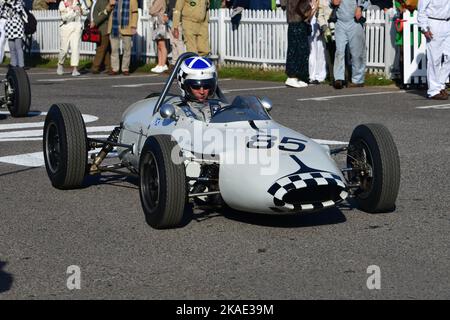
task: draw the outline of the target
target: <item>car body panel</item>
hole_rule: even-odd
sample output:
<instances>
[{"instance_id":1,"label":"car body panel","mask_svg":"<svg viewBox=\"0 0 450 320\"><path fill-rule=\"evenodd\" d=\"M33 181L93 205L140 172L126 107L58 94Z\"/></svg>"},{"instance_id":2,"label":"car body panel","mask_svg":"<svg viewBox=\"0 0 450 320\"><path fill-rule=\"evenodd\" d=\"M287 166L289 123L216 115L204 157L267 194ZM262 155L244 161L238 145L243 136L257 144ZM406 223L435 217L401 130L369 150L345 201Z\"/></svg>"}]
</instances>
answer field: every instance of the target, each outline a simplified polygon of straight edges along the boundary
<instances>
[{"instance_id":1,"label":"car body panel","mask_svg":"<svg viewBox=\"0 0 450 320\"><path fill-rule=\"evenodd\" d=\"M200 169L193 162L211 161L219 164L219 187L222 198L230 207L239 210L261 213L288 213L325 208L336 204L347 196L344 177L329 153L329 149L320 145L311 139L272 120L238 121L218 123L200 121L187 116L176 106L177 119L163 119L159 113L153 114L157 97L137 101L125 111L122 117L122 129L119 139L120 143L133 145L133 152L128 152L123 148L119 148L119 156L138 170L140 153L148 136L156 135L169 135L177 141L186 159L187 176L199 174ZM306 189L310 189L313 194L322 193L322 198L311 194L311 199L293 200L295 191L304 198L310 196ZM179 97L171 97L165 102L175 104L181 101Z\"/></svg>"}]
</instances>

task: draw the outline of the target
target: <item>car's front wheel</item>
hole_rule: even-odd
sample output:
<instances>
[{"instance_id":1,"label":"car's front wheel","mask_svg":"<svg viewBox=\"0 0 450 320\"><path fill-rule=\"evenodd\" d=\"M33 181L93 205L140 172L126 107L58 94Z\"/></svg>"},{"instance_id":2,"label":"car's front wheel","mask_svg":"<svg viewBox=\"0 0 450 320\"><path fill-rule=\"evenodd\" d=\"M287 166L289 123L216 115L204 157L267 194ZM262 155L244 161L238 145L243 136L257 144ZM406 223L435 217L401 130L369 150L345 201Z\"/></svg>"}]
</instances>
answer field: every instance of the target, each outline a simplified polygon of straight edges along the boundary
<instances>
[{"instance_id":1,"label":"car's front wheel","mask_svg":"<svg viewBox=\"0 0 450 320\"><path fill-rule=\"evenodd\" d=\"M141 202L146 218L148 224L153 227L158 229L179 227L182 224L184 216L186 192L186 179L185 168L182 160L181 151L177 143L171 140L171 137L166 135L148 136L141 153L139 169L140 177L140 194Z\"/></svg>"},{"instance_id":2,"label":"car's front wheel","mask_svg":"<svg viewBox=\"0 0 450 320\"><path fill-rule=\"evenodd\" d=\"M44 123L43 144L44 156L45 164L48 176L53 186L59 189L70 189L79 188L82 184L87 171L87 138L85 125L80 111L73 104L54 104L49 110Z\"/></svg>"},{"instance_id":3,"label":"car's front wheel","mask_svg":"<svg viewBox=\"0 0 450 320\"><path fill-rule=\"evenodd\" d=\"M364 211L372 213L390 212L394 210L399 188L400 180L400 162L397 148L391 135L387 128L379 124L364 124L356 127L353 132L349 144L347 159L347 165L353 169L349 175L350 183L360 185L355 192L355 197L359 208Z\"/></svg>"}]
</instances>

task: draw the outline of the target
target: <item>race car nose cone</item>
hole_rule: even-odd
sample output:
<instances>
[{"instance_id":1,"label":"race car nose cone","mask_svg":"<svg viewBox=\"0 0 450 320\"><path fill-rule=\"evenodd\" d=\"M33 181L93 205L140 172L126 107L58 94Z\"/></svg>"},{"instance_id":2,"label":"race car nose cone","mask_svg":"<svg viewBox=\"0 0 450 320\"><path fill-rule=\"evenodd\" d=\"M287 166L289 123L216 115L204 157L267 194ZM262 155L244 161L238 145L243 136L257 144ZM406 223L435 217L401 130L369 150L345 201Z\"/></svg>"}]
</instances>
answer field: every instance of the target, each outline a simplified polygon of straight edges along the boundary
<instances>
[{"instance_id":1,"label":"race car nose cone","mask_svg":"<svg viewBox=\"0 0 450 320\"><path fill-rule=\"evenodd\" d=\"M295 174L278 180L270 187L268 191L273 197L274 206L272 209L277 212L290 211L296 211L315 210L324 208L335 205L345 199L348 195L345 184L338 175L326 172L311 172L309 173Z\"/></svg>"}]
</instances>

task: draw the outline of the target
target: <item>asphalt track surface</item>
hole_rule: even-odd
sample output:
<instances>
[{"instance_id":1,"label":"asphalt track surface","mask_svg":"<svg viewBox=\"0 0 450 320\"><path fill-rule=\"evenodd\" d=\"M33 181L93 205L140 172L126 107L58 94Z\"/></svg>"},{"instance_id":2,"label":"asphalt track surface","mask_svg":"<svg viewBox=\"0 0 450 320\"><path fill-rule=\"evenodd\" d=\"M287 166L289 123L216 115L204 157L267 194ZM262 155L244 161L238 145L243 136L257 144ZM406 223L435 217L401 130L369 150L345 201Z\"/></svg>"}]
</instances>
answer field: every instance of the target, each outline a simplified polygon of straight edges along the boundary
<instances>
[{"instance_id":1,"label":"asphalt track surface","mask_svg":"<svg viewBox=\"0 0 450 320\"><path fill-rule=\"evenodd\" d=\"M46 69L28 69L32 88L31 117L16 119L0 112L0 299L348 299L450 299L450 218L449 214L450 134L450 103L425 100L423 91L401 91L395 87L371 87L337 90L325 85L297 89L287 88L281 83L222 79L220 85L229 98L239 94L266 96L274 102L272 115L275 120L312 138L347 142L355 125L362 123L382 123L391 131L399 150L401 165L401 183L396 212L372 215L347 205L321 212L286 217L220 212L196 212L192 221L182 228L170 230L154 230L146 224L141 206L136 181L112 175L90 181L84 189L61 192L51 186L44 167L33 159L17 164L24 154L35 154L43 150L40 139L43 115L54 102L75 103L83 113L99 117L86 127L107 127L117 125L124 110L131 103L161 89L166 77L144 74L111 77L103 74L72 78L69 73L61 77ZM81 271L81 289L69 290L67 268L72 265L79 266ZM381 273L381 288L373 290L367 288L368 266L377 265ZM98 128L92 134L107 135Z\"/></svg>"}]
</instances>

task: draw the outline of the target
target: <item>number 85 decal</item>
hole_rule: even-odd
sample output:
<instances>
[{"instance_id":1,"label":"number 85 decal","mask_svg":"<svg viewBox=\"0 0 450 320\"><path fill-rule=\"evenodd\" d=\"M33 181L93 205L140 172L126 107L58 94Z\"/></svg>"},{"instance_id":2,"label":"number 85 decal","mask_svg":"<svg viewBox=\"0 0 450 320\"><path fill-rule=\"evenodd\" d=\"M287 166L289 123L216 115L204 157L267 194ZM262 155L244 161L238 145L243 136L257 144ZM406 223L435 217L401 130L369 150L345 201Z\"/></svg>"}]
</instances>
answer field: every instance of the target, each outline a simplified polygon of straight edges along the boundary
<instances>
[{"instance_id":1,"label":"number 85 decal","mask_svg":"<svg viewBox=\"0 0 450 320\"><path fill-rule=\"evenodd\" d=\"M247 144L247 148L265 149L269 149L273 147L277 138L273 136L267 135L256 135L251 137L249 142ZM308 141L304 140L290 137L283 137L278 147L280 150L294 152L302 152L305 148L305 143Z\"/></svg>"}]
</instances>

